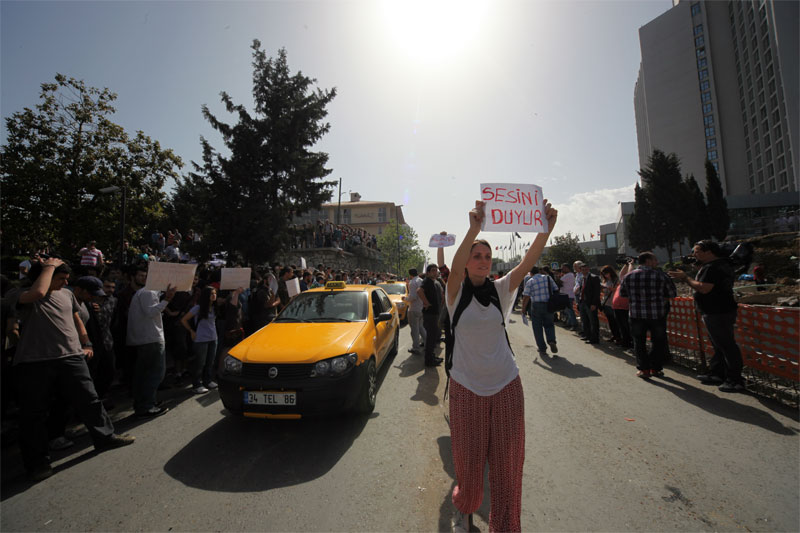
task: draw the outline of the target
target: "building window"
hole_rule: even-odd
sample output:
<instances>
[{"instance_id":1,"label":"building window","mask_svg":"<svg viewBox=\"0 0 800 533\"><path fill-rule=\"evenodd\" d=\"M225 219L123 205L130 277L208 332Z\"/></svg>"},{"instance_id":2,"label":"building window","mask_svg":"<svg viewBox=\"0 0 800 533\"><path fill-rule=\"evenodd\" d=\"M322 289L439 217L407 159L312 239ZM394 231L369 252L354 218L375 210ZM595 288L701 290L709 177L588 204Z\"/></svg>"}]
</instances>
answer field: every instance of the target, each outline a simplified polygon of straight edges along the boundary
<instances>
[{"instance_id":1,"label":"building window","mask_svg":"<svg viewBox=\"0 0 800 533\"><path fill-rule=\"evenodd\" d=\"M704 114L707 114L712 112L712 104L710 103L705 103L702 108Z\"/></svg>"},{"instance_id":2,"label":"building window","mask_svg":"<svg viewBox=\"0 0 800 533\"><path fill-rule=\"evenodd\" d=\"M696 49L696 55L698 58L706 56L705 55L705 48L703 47Z\"/></svg>"},{"instance_id":3,"label":"building window","mask_svg":"<svg viewBox=\"0 0 800 533\"><path fill-rule=\"evenodd\" d=\"M778 154L782 154L783 152L783 144L782 140L780 140L776 142L776 153Z\"/></svg>"},{"instance_id":4,"label":"building window","mask_svg":"<svg viewBox=\"0 0 800 533\"><path fill-rule=\"evenodd\" d=\"M710 86L710 84L708 80L707 80L700 82L700 90L703 91L708 90Z\"/></svg>"},{"instance_id":5,"label":"building window","mask_svg":"<svg viewBox=\"0 0 800 533\"><path fill-rule=\"evenodd\" d=\"M714 124L714 120L713 115L709 115L704 117L703 121L705 126L710 126Z\"/></svg>"},{"instance_id":6,"label":"building window","mask_svg":"<svg viewBox=\"0 0 800 533\"><path fill-rule=\"evenodd\" d=\"M704 39L703 35L699 35L701 36L696 37L695 42L696 47L699 47L704 45Z\"/></svg>"},{"instance_id":7,"label":"building window","mask_svg":"<svg viewBox=\"0 0 800 533\"><path fill-rule=\"evenodd\" d=\"M707 69L703 69L699 71L699 78L700 80L704 80L708 78L708 71Z\"/></svg>"},{"instance_id":8,"label":"building window","mask_svg":"<svg viewBox=\"0 0 800 533\"><path fill-rule=\"evenodd\" d=\"M705 130L705 136L708 137L713 137L715 134L715 130L713 126L709 127L706 127Z\"/></svg>"},{"instance_id":9,"label":"building window","mask_svg":"<svg viewBox=\"0 0 800 533\"><path fill-rule=\"evenodd\" d=\"M706 145L707 149L715 148L717 146L716 139L717 138L711 138L706 140Z\"/></svg>"},{"instance_id":10,"label":"building window","mask_svg":"<svg viewBox=\"0 0 800 533\"><path fill-rule=\"evenodd\" d=\"M716 162L712 162L712 166L714 167L716 173L719 174L719 166L718 162L714 161Z\"/></svg>"},{"instance_id":11,"label":"building window","mask_svg":"<svg viewBox=\"0 0 800 533\"><path fill-rule=\"evenodd\" d=\"M386 207L379 207L378 210L378 221L379 223L383 223L387 222L387 220Z\"/></svg>"},{"instance_id":12,"label":"building window","mask_svg":"<svg viewBox=\"0 0 800 533\"><path fill-rule=\"evenodd\" d=\"M707 66L707 60L704 56L703 58L700 58L697 62L697 67L699 68L703 68Z\"/></svg>"},{"instance_id":13,"label":"building window","mask_svg":"<svg viewBox=\"0 0 800 533\"><path fill-rule=\"evenodd\" d=\"M698 24L694 26L694 34L695 36L699 35L703 33L703 28L702 24Z\"/></svg>"},{"instance_id":14,"label":"building window","mask_svg":"<svg viewBox=\"0 0 800 533\"><path fill-rule=\"evenodd\" d=\"M351 210L349 209L343 209L343 223L346 224L350 224L351 222Z\"/></svg>"},{"instance_id":15,"label":"building window","mask_svg":"<svg viewBox=\"0 0 800 533\"><path fill-rule=\"evenodd\" d=\"M711 100L711 96L710 92L703 92L701 96L701 99L703 103L712 101Z\"/></svg>"},{"instance_id":16,"label":"building window","mask_svg":"<svg viewBox=\"0 0 800 533\"><path fill-rule=\"evenodd\" d=\"M715 150L709 150L711 151L707 151L707 158L710 160L714 160L718 159L717 151Z\"/></svg>"},{"instance_id":17,"label":"building window","mask_svg":"<svg viewBox=\"0 0 800 533\"><path fill-rule=\"evenodd\" d=\"M784 187L788 185L787 175L786 172L782 172L780 175L780 183L781 187Z\"/></svg>"},{"instance_id":18,"label":"building window","mask_svg":"<svg viewBox=\"0 0 800 533\"><path fill-rule=\"evenodd\" d=\"M694 16L700 14L701 10L700 3L696 3L691 6L691 15Z\"/></svg>"}]
</instances>

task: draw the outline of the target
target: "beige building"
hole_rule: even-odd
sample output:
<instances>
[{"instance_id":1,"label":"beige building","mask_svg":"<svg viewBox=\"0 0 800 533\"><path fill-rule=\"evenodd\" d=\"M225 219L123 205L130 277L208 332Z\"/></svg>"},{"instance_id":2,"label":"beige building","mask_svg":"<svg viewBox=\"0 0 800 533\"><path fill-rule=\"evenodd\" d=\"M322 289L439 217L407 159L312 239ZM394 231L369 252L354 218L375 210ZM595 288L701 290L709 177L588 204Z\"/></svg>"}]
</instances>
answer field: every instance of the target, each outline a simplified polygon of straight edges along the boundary
<instances>
[{"instance_id":1,"label":"beige building","mask_svg":"<svg viewBox=\"0 0 800 533\"><path fill-rule=\"evenodd\" d=\"M800 109L798 43L798 14L800 3L795 1L745 0L716 1L674 0L672 8L640 29L641 65L634 92L634 103L640 166L646 166L653 149L676 153L680 159L683 174L694 174L701 189L705 188L704 160L709 159L717 169L726 197L798 191L798 152Z\"/></svg>"},{"instance_id":2,"label":"beige building","mask_svg":"<svg viewBox=\"0 0 800 533\"><path fill-rule=\"evenodd\" d=\"M335 202L323 204L320 210L305 214L301 219L304 221L328 220L334 223L345 224L354 227L363 229L375 236L379 236L388 225L405 224L402 207L391 202L379 201L362 201L359 193L350 193L350 201L340 203Z\"/></svg>"}]
</instances>

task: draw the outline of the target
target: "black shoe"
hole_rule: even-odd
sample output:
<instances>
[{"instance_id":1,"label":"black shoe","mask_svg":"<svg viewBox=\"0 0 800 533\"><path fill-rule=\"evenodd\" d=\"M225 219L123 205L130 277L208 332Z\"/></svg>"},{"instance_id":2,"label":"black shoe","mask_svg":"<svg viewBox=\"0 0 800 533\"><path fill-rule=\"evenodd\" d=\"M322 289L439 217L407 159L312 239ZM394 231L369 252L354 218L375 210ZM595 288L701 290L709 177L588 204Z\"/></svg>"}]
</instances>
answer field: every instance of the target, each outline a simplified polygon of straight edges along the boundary
<instances>
[{"instance_id":1,"label":"black shoe","mask_svg":"<svg viewBox=\"0 0 800 533\"><path fill-rule=\"evenodd\" d=\"M722 385L718 387L720 391L725 392L745 392L746 390L745 386L740 383L734 383L726 381Z\"/></svg>"},{"instance_id":2,"label":"black shoe","mask_svg":"<svg viewBox=\"0 0 800 533\"><path fill-rule=\"evenodd\" d=\"M155 406L146 411L135 413L140 418L154 418L162 415L166 413L169 409L165 407Z\"/></svg>"},{"instance_id":3,"label":"black shoe","mask_svg":"<svg viewBox=\"0 0 800 533\"><path fill-rule=\"evenodd\" d=\"M720 385L724 383L724 380L718 376L714 375L706 374L702 374L695 377L703 384L708 385Z\"/></svg>"},{"instance_id":4,"label":"black shoe","mask_svg":"<svg viewBox=\"0 0 800 533\"><path fill-rule=\"evenodd\" d=\"M426 362L425 365L427 367L436 367L441 365L442 361L441 359L435 359L434 361L430 362Z\"/></svg>"},{"instance_id":5,"label":"black shoe","mask_svg":"<svg viewBox=\"0 0 800 533\"><path fill-rule=\"evenodd\" d=\"M38 482L51 477L54 473L50 464L46 463L34 468L28 472L28 476L31 481Z\"/></svg>"},{"instance_id":6,"label":"black shoe","mask_svg":"<svg viewBox=\"0 0 800 533\"><path fill-rule=\"evenodd\" d=\"M99 443L95 444L95 450L102 451L123 447L132 444L135 440L134 436L127 434L119 435L113 433L110 437L104 440Z\"/></svg>"},{"instance_id":7,"label":"black shoe","mask_svg":"<svg viewBox=\"0 0 800 533\"><path fill-rule=\"evenodd\" d=\"M664 377L664 373L663 370L651 370L651 377L655 377L662 378Z\"/></svg>"},{"instance_id":8,"label":"black shoe","mask_svg":"<svg viewBox=\"0 0 800 533\"><path fill-rule=\"evenodd\" d=\"M588 344L599 344L599 340L589 340L587 339L583 341Z\"/></svg>"}]
</instances>

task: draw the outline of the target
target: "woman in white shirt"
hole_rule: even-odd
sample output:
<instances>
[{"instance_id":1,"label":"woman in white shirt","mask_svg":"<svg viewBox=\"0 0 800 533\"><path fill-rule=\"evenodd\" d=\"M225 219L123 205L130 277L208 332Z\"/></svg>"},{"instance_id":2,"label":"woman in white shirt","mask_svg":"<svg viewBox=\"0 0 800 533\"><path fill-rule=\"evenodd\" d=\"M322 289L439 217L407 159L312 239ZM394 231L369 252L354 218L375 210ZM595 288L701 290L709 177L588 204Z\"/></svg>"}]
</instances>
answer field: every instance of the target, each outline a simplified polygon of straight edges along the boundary
<instances>
[{"instance_id":1,"label":"woman in white shirt","mask_svg":"<svg viewBox=\"0 0 800 533\"><path fill-rule=\"evenodd\" d=\"M510 314L518 288L525 275L538 260L557 220L557 211L544 200L544 213L547 218L549 233L539 233L522 261L504 277L492 282L487 279L491 270L491 246L486 241L476 240L484 217L484 202L478 200L469 214L470 227L454 256L446 288L446 304L452 321L464 287L468 285L473 294L472 300L458 319L455 330L455 340L450 377L450 420L452 452L457 480L451 499L456 509L452 523L453 531L469 531L471 516L481 505L483 494L483 470L488 459L491 489L490 531L520 531L522 477L525 444L524 397L518 368L504 329L505 318ZM495 288L500 309L491 303Z\"/></svg>"}]
</instances>

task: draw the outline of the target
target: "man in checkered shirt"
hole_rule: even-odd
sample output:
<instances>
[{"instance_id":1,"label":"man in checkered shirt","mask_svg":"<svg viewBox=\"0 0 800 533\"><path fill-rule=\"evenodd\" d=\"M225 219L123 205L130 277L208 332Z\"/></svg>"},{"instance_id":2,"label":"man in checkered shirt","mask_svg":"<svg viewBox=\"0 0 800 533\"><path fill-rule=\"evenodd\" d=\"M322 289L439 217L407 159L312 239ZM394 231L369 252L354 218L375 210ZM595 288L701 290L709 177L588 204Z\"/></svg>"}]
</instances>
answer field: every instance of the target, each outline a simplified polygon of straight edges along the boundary
<instances>
[{"instance_id":1,"label":"man in checkered shirt","mask_svg":"<svg viewBox=\"0 0 800 533\"><path fill-rule=\"evenodd\" d=\"M629 317L637 363L637 376L645 379L654 376L663 377L663 363L668 351L666 327L666 318L669 311L669 300L677 295L676 288L671 278L665 273L657 268L658 260L653 252L642 252L638 258L639 268L628 274L621 283L620 295L629 298L630 304ZM651 336L651 351L647 353L646 342L648 330Z\"/></svg>"},{"instance_id":2,"label":"man in checkered shirt","mask_svg":"<svg viewBox=\"0 0 800 533\"><path fill-rule=\"evenodd\" d=\"M556 340L553 313L547 310L548 301L552 293L558 293L559 288L550 276L540 273L539 268L534 266L530 271L531 277L526 281L523 293L522 312L526 313L530 309L531 323L539 354L547 355L547 344L549 344L554 359L558 350ZM545 345L545 336L548 341Z\"/></svg>"}]
</instances>

